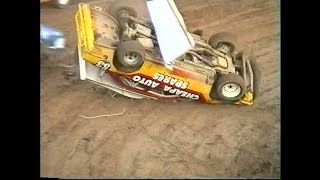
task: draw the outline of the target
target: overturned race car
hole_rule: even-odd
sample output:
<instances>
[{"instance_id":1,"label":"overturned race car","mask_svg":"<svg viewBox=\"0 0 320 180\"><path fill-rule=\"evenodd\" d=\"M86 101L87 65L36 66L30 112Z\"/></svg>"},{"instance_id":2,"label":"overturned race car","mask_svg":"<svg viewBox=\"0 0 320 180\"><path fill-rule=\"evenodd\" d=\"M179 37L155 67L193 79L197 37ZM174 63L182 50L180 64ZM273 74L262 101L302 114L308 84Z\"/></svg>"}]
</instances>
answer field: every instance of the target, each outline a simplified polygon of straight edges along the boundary
<instances>
[{"instance_id":1,"label":"overturned race car","mask_svg":"<svg viewBox=\"0 0 320 180\"><path fill-rule=\"evenodd\" d=\"M225 32L220 32L212 35L207 41L198 34L188 32L182 17L173 0L147 0L147 5L151 20L139 17L135 5L129 0L117 0L107 9L87 4L81 3L75 17L77 26L78 40L77 55L79 64L80 78L100 85L123 95L133 98L148 98L162 100L183 100L198 101L208 103L227 103L251 105L259 94L259 89L261 78L260 70L254 56L247 56L244 52L237 52L237 40L232 34Z\"/></svg>"}]
</instances>

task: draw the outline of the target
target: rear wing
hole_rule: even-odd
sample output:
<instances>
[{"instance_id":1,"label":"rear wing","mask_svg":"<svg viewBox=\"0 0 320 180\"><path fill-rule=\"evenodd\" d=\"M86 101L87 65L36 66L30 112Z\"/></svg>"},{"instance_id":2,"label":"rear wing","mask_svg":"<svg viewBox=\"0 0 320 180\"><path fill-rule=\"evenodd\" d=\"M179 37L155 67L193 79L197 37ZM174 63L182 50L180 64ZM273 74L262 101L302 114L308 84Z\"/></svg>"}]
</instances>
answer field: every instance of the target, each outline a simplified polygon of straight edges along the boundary
<instances>
[{"instance_id":1,"label":"rear wing","mask_svg":"<svg viewBox=\"0 0 320 180\"><path fill-rule=\"evenodd\" d=\"M176 59L184 54L195 46L195 42L191 35L187 31L182 15L179 12L173 0L148 0L147 5L152 22L157 36L157 38L163 59L165 63L170 65L172 61Z\"/></svg>"}]
</instances>

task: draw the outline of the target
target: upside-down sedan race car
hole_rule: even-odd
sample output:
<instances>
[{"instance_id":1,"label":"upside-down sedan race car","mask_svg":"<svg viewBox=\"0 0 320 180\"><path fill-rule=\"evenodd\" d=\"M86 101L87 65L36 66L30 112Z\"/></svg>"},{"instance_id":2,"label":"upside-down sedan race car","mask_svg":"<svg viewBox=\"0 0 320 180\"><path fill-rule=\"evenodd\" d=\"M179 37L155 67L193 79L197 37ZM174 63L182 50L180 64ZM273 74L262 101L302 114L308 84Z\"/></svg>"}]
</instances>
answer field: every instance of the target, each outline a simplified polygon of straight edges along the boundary
<instances>
[{"instance_id":1,"label":"upside-down sedan race car","mask_svg":"<svg viewBox=\"0 0 320 180\"><path fill-rule=\"evenodd\" d=\"M252 105L254 100L258 96L261 78L261 74L258 65L254 56L248 56L241 52L236 52L236 39L232 34L225 32L220 32L211 36L207 42L198 34L188 32L182 17L173 0L147 0L147 5L151 20L146 19L138 16L134 4L129 4L133 1L116 0L108 9L81 3L75 17L76 21L78 37L78 56L81 80L87 80L105 87L123 95L133 98L148 98L162 100L186 100L210 103L227 103Z\"/></svg>"}]
</instances>

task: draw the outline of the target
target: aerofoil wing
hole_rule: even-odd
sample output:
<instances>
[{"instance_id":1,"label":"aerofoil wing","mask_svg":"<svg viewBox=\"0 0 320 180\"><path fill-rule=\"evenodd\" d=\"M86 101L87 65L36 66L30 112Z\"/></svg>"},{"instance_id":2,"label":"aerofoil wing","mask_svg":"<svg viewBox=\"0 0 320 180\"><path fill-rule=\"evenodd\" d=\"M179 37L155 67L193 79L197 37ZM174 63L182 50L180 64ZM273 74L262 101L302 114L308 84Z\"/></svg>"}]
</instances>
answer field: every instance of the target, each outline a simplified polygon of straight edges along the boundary
<instances>
[{"instance_id":1,"label":"aerofoil wing","mask_svg":"<svg viewBox=\"0 0 320 180\"><path fill-rule=\"evenodd\" d=\"M182 16L178 10L173 0L148 0L147 5L152 22L156 33L162 56L166 64L170 64L171 62L185 53L189 50L195 46L195 42L191 35L188 33Z\"/></svg>"}]
</instances>

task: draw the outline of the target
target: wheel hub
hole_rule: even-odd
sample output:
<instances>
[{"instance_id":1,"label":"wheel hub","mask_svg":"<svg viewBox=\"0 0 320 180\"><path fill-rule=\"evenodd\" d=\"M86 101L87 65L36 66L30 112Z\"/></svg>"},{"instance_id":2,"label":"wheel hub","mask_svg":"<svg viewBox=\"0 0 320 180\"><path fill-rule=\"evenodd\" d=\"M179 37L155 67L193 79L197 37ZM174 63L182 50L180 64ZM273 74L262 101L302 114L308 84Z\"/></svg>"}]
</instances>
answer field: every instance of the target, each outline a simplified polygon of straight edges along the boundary
<instances>
[{"instance_id":1,"label":"wheel hub","mask_svg":"<svg viewBox=\"0 0 320 180\"><path fill-rule=\"evenodd\" d=\"M132 65L134 65L140 62L141 60L141 56L138 54L134 52L130 52L126 54L125 53L124 60L125 61L129 64Z\"/></svg>"},{"instance_id":2,"label":"wheel hub","mask_svg":"<svg viewBox=\"0 0 320 180\"><path fill-rule=\"evenodd\" d=\"M237 97L241 92L241 88L238 84L232 83L228 83L224 85L222 89L222 93L225 97L232 98Z\"/></svg>"}]
</instances>

